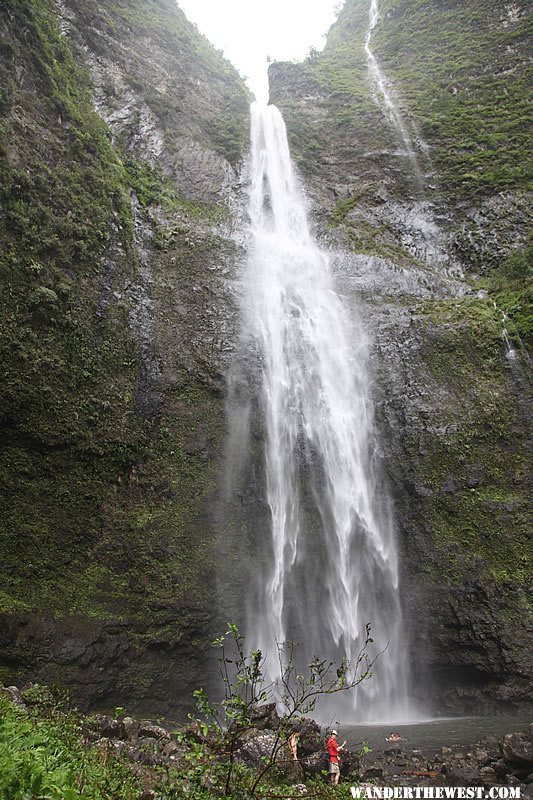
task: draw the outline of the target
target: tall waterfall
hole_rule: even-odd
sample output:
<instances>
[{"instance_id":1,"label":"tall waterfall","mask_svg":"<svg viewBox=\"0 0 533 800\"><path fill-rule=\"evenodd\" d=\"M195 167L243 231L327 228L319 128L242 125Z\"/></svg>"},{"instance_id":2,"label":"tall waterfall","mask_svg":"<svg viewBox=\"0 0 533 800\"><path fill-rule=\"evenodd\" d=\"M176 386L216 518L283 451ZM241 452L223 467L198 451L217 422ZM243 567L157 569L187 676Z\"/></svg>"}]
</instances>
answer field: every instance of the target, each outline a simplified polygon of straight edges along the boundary
<instances>
[{"instance_id":1,"label":"tall waterfall","mask_svg":"<svg viewBox=\"0 0 533 800\"><path fill-rule=\"evenodd\" d=\"M422 172L419 165L414 142L408 131L400 111L387 85L387 81L371 48L371 38L379 18L378 0L370 0L369 15L369 25L365 39L364 48L366 53L369 75L372 86L377 90L375 97L377 102L382 105L387 116L395 129L398 136L404 146L412 165L413 172L419 184L423 182Z\"/></svg>"},{"instance_id":2,"label":"tall waterfall","mask_svg":"<svg viewBox=\"0 0 533 800\"><path fill-rule=\"evenodd\" d=\"M354 689L349 702L341 693L322 706L322 716L335 714L343 719L405 719L407 688L406 643L403 636L398 584L398 565L389 500L376 470L376 450L367 366L368 342L358 321L349 318L334 286L327 254L315 244L308 223L305 200L291 162L284 121L277 107L254 103L251 112L250 252L244 297L246 332L259 354L260 374L257 388L264 427L265 486L271 527L264 535L262 559L249 591L247 643L266 654L266 671L274 679L279 675L276 642L296 641L303 666L315 654L322 658L355 660L364 640L365 623L370 623L377 649L387 648L374 667L374 676Z\"/></svg>"}]
</instances>

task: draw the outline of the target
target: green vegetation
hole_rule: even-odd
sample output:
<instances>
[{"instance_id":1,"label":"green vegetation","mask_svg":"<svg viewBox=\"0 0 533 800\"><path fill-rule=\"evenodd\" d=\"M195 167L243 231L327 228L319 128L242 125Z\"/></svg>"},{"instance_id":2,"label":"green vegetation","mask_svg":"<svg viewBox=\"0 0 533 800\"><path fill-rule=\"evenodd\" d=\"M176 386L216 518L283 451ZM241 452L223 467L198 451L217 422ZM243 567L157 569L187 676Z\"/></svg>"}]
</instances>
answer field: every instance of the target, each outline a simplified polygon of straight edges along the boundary
<instances>
[{"instance_id":1,"label":"green vegetation","mask_svg":"<svg viewBox=\"0 0 533 800\"><path fill-rule=\"evenodd\" d=\"M301 675L295 663L297 645L290 643L277 643L279 674L274 685L264 671L266 659L260 650L246 651L244 638L234 623L229 623L227 632L212 643L219 651L218 661L224 697L220 703L211 706L207 693L202 689L195 691L198 710L204 721L204 729L218 739L225 757L220 766L224 778L220 785L225 796L231 796L236 789L250 800L263 795L263 791L272 781L285 783L290 772L291 758L287 767L287 742L305 716L315 710L318 700L322 697L351 690L372 676L372 668L379 655L371 659L366 650L372 642L370 624L366 625L365 640L356 660L351 664L345 656L339 664L314 656ZM254 729L254 712L259 708L276 708L278 703L283 712L273 733L273 739L254 770L250 770L248 777L239 773L236 754L247 734ZM315 746L322 747L315 735Z\"/></svg>"},{"instance_id":2,"label":"green vegetation","mask_svg":"<svg viewBox=\"0 0 533 800\"><path fill-rule=\"evenodd\" d=\"M430 146L429 156L419 154L427 171L438 173L439 190L448 198L467 197L531 187L532 144L529 132L531 120L529 102L531 71L527 56L532 22L525 0L504 8L493 0L477 0L471 3L431 4L414 0L383 0L380 5L380 18L372 36L372 48L394 92L415 142L420 134ZM337 160L348 166L357 156L359 174L369 168L363 154L371 148L376 162L387 163L386 149L395 149L399 143L372 96L364 44L369 22L368 0L346 0L330 33L323 53L312 52L306 61L297 65L282 65L289 87L294 83L297 95L312 95L314 111L303 120L300 105L280 97L296 159L305 173L326 175L329 168L321 154L335 152ZM407 176L396 175L396 180L407 181Z\"/></svg>"},{"instance_id":3,"label":"green vegetation","mask_svg":"<svg viewBox=\"0 0 533 800\"><path fill-rule=\"evenodd\" d=\"M480 285L488 289L489 295L496 304L501 313L506 314L505 327L514 346L521 350L525 348L528 352L533 352L533 244L530 243L525 249L518 249L512 252L507 258L503 259L487 280L480 281Z\"/></svg>"},{"instance_id":4,"label":"green vegetation","mask_svg":"<svg viewBox=\"0 0 533 800\"><path fill-rule=\"evenodd\" d=\"M145 787L152 787L160 800L212 800L215 796L229 800L245 800L252 797L246 790L254 775L253 771L241 765L234 768L235 789L227 795L223 790L226 767L203 745L192 742L181 767L154 767L128 763L112 749L83 741L92 721L55 703L46 687L38 687L38 695L29 708L17 708L7 697L0 696L0 796L6 800L26 800L30 797L36 800L138 800ZM342 784L333 791L321 777L306 784L314 797L323 800L347 800L351 797L349 783ZM274 789L277 798L294 797L294 786L276 777L259 786L253 797L271 797ZM173 741L183 741L183 734L175 733Z\"/></svg>"},{"instance_id":5,"label":"green vegetation","mask_svg":"<svg viewBox=\"0 0 533 800\"><path fill-rule=\"evenodd\" d=\"M428 369L426 389L440 397L441 410L438 419L433 419L431 429L407 436L406 443L416 464L416 482L425 489L421 500L423 517L441 558L437 560L439 573L455 583L474 567L484 578L526 586L529 576L528 534L529 524L529 492L527 447L520 435L524 430L515 401L509 390L501 337L502 321L489 300L462 299L418 306L416 319L424 339L423 357Z\"/></svg>"},{"instance_id":6,"label":"green vegetation","mask_svg":"<svg viewBox=\"0 0 533 800\"><path fill-rule=\"evenodd\" d=\"M368 221L368 215L360 209L361 203L366 202L372 204L372 192L375 184L363 184L362 188L356 193L344 200L337 202L329 216L329 223L332 228L341 228L346 245L355 252L359 254L374 255L388 259L400 267L426 266L399 243L393 225L385 222L377 224Z\"/></svg>"},{"instance_id":7,"label":"green vegetation","mask_svg":"<svg viewBox=\"0 0 533 800\"><path fill-rule=\"evenodd\" d=\"M127 735L127 728L120 722L126 711L121 707L115 708L115 718L96 716L83 717L70 708L68 693L58 688L34 684L23 690L15 703L9 690L0 692L0 796L6 800L60 800L136 800L147 787L161 800L207 800L217 797L233 800L258 800L269 797L294 797L295 783L301 782L303 772L289 754L287 742L292 733L306 729L306 743L320 754L324 744L318 726L310 726L303 716L313 710L319 697L345 691L370 678L375 659L367 656L366 649L372 641L368 624L365 643L355 663L349 664L345 658L340 664L314 657L303 675L296 670L294 645L279 645L281 702L285 712L280 718L271 709L275 707L272 682L263 674L264 660L261 651L245 652L243 638L234 624L230 624L226 634L212 643L217 648L224 698L213 706L202 688L195 691L197 717L189 715L190 723L156 741ZM273 721L266 740L258 741L257 747L265 752L250 766L244 766L237 753L252 733L257 734L258 708L271 712ZM333 791L325 771L305 783L313 796L325 800L350 797L347 781ZM370 749L363 743L361 760ZM358 779L357 771L351 771L351 782ZM130 720L129 731L135 730L135 720Z\"/></svg>"},{"instance_id":8,"label":"green vegetation","mask_svg":"<svg viewBox=\"0 0 533 800\"><path fill-rule=\"evenodd\" d=\"M115 267L118 280L132 269L133 227L126 171L111 146L106 126L94 112L86 76L77 68L50 5L43 0L30 3L19 2L13 8L13 34L24 39L3 39L13 65L23 51L35 83L25 86L16 83L14 66L6 82L6 101L10 109L0 149L0 279L5 303L0 331L2 382L0 409L5 446L0 463L2 487L2 556L10 577L3 583L4 608L47 605L50 596L61 604L57 583L75 573L100 535L101 523L95 514L119 476L142 451L142 423L135 418L133 397L139 355L127 332L128 304L102 305L101 264L111 246L120 251Z\"/></svg>"},{"instance_id":9,"label":"green vegetation","mask_svg":"<svg viewBox=\"0 0 533 800\"><path fill-rule=\"evenodd\" d=\"M526 57L532 22L527 3L520 0L511 7L488 0L459 4L430 4L404 0L384 0L380 5L381 18L374 35L374 48L385 73L396 89L422 135L433 147L435 163L441 178L441 184L447 192L467 195L531 187L533 155L529 130L531 120L528 99L531 74ZM359 5L359 0L350 0L348 7Z\"/></svg>"},{"instance_id":10,"label":"green vegetation","mask_svg":"<svg viewBox=\"0 0 533 800\"><path fill-rule=\"evenodd\" d=\"M4 566L0 612L10 616L38 610L58 627L64 617L75 631L96 630L102 622L128 623L128 638L144 648L157 638L171 648L192 628L196 656L201 659L212 613L213 535L209 514L223 430L223 410L218 386L202 353L202 369L192 370L188 328L176 334L175 286L186 292L190 284L203 285L206 265L217 259L223 244L212 231L227 213L222 207L185 198L160 165L153 166L129 152L127 158L94 108L89 75L75 63L66 37L60 35L56 5L49 0L18 0L10 10L10 26L0 28L2 120L0 134L0 286L2 293L0 422L4 447L0 457L1 513L0 559ZM241 148L246 129L246 91L230 67L218 68L220 59L171 2L158 4L162 18L151 16L148 2L143 25L155 26L157 42L174 49L180 24L190 45L181 55L199 60L204 81L220 75L221 100L237 96L233 117L234 148ZM132 324L142 292L151 292L159 317L149 345L171 359L172 386L145 399L146 348ZM97 37L101 26L116 31L134 4L86 2L77 9L80 16L95 14L86 34ZM138 198L137 222L150 241L153 283L142 286L132 210L132 191ZM226 126L214 143L207 116L201 130L187 132L230 157ZM5 680L26 679L25 662L10 658ZM121 677L130 688L150 679L133 663L134 678ZM201 315L206 293L198 293L197 307L188 302L188 316ZM24 81L20 79L20 63L25 64ZM216 103L208 112L217 118Z\"/></svg>"},{"instance_id":11,"label":"green vegetation","mask_svg":"<svg viewBox=\"0 0 533 800\"><path fill-rule=\"evenodd\" d=\"M34 703L29 710L17 707L4 696L0 696L0 797L11 800L25 800L30 797L36 800L137 800L142 790L142 781L112 753L83 745L81 719L72 712L66 712L55 701L50 691L43 687L26 698Z\"/></svg>"}]
</instances>

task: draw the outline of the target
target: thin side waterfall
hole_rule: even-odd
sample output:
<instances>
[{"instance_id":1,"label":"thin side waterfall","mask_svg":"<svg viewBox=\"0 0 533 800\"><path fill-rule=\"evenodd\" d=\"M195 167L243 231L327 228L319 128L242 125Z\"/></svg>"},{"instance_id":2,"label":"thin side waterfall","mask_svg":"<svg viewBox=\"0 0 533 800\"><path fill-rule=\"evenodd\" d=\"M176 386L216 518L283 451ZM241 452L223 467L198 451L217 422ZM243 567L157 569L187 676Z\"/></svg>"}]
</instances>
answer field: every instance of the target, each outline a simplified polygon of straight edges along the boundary
<instances>
[{"instance_id":1,"label":"thin side waterfall","mask_svg":"<svg viewBox=\"0 0 533 800\"><path fill-rule=\"evenodd\" d=\"M244 296L245 332L259 358L258 403L264 428L265 490L271 528L262 534L262 555L249 590L247 643L267 655L266 669L272 680L279 676L276 642L299 642L298 657L304 666L314 654L322 658L355 660L364 641L365 625L370 622L376 649L387 648L377 661L372 678L353 690L349 701L341 693L326 701L318 711L323 718L336 715L344 720L404 719L408 716L407 657L399 594L398 563L389 498L380 479L367 367L368 341L358 321L350 320L334 287L327 255L315 244L309 228L305 200L292 167L283 118L276 106L254 103L251 110L250 252Z\"/></svg>"},{"instance_id":2,"label":"thin side waterfall","mask_svg":"<svg viewBox=\"0 0 533 800\"><path fill-rule=\"evenodd\" d=\"M423 177L416 153L415 144L407 129L399 109L393 99L392 95L387 86L387 81L373 52L370 45L373 32L377 24L379 17L378 0L371 0L369 10L369 25L365 40L364 47L367 57L367 61L370 80L372 85L377 91L375 98L379 105L383 105L385 112L396 131L403 145L412 164L413 172L420 186L423 184Z\"/></svg>"}]
</instances>

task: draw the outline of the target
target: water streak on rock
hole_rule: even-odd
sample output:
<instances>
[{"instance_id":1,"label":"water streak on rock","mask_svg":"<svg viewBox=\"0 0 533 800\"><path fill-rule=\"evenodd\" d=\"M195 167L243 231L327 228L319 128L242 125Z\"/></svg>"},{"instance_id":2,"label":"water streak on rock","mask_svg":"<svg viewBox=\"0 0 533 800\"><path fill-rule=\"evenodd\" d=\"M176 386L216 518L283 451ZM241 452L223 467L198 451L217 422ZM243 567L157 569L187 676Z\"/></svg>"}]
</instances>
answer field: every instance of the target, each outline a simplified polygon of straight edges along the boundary
<instances>
[{"instance_id":1,"label":"water streak on rock","mask_svg":"<svg viewBox=\"0 0 533 800\"><path fill-rule=\"evenodd\" d=\"M412 166L413 174L420 188L424 185L423 176L416 153L416 147L403 119L402 115L394 99L385 76L382 71L378 61L373 52L370 45L373 32L377 24L379 16L378 0L371 0L369 12L369 27L365 38L364 47L367 57L368 69L371 83L375 90L375 99L383 108L386 114L396 131L399 138L404 146Z\"/></svg>"}]
</instances>

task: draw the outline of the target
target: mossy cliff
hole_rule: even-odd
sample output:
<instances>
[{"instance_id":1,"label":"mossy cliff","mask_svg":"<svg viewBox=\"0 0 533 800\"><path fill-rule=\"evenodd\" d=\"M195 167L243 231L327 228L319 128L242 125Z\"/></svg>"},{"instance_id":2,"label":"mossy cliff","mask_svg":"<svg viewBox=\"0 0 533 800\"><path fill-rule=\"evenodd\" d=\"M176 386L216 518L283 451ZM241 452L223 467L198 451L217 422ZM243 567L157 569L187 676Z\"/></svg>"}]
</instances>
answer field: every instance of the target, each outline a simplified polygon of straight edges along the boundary
<instances>
[{"instance_id":1,"label":"mossy cliff","mask_svg":"<svg viewBox=\"0 0 533 800\"><path fill-rule=\"evenodd\" d=\"M248 540L268 518L262 487L259 418L249 460L257 462L226 521L228 538L217 542L215 517L224 437L224 380L238 326L233 281L243 255L233 236L232 200L239 194L238 164L246 149L249 98L240 77L187 21L173 0L11 0L0 8L0 283L3 295L0 472L2 484L0 676L5 683L31 679L68 684L81 704L176 713L206 674L208 643L219 627L215 605L215 553L226 558L224 606L242 612ZM529 676L525 588L530 572L526 549L531 387L526 369L531 337L530 254L526 232L531 206L519 153L525 153L524 66L525 3L384 1L371 43L387 75L416 150L420 176L370 89L363 47L369 9L367 0L347 0L321 54L313 53L305 63L271 66L272 98L284 111L293 152L313 200L316 226L324 242L344 254L332 260L340 290L353 312L362 314L374 339L372 364L383 460L394 497L403 556L405 603L412 629L413 663L434 681L431 692L443 709L463 711L515 709L525 701ZM516 355L510 357L501 334L505 325Z\"/></svg>"},{"instance_id":2,"label":"mossy cliff","mask_svg":"<svg viewBox=\"0 0 533 800\"><path fill-rule=\"evenodd\" d=\"M451 1L428 3L411 0L380 0L378 24L372 34L371 47L400 106L407 114L407 127L430 146L429 156L434 163L442 191L450 194L468 196L486 190L490 192L531 187L531 140L528 134L528 45L532 23L525 0L507 3L496 0L477 0L472 3ZM370 119L373 111L365 86L366 56L363 45L369 22L368 2L348 0L331 30L324 55L308 63L307 68L328 81L331 87L352 97L358 115Z\"/></svg>"},{"instance_id":3,"label":"mossy cliff","mask_svg":"<svg viewBox=\"0 0 533 800\"><path fill-rule=\"evenodd\" d=\"M0 542L2 566L0 656L3 677L12 681L38 676L71 685L83 704L148 703L151 710L175 708L196 687L214 624L212 599L214 531L210 515L223 433L223 361L232 341L232 303L226 278L240 258L230 236L231 218L223 198L235 182L235 168L246 146L249 98L240 77L185 19L172 0L55 3L50 0L12 0L0 10L0 244L0 276L3 304L0 340L2 375L0 394L2 517Z\"/></svg>"},{"instance_id":4,"label":"mossy cliff","mask_svg":"<svg viewBox=\"0 0 533 800\"><path fill-rule=\"evenodd\" d=\"M270 69L271 98L284 112L293 153L312 196L316 229L333 252L346 247L353 255L333 259L337 282L349 306L364 317L374 342L372 362L383 463L393 493L403 559L405 604L411 630L412 660L421 697L429 691L438 707L450 711L469 712L513 710L526 701L532 671L528 641L532 624L527 592L531 579L530 527L532 390L529 370L533 328L531 247L528 240L532 204L529 189L531 155L527 121L527 4L490 1L422 3L415 0L382 0L371 42L410 139L417 165L375 94L369 76L364 44L369 24L369 0L346 0L322 53L312 52L302 64L273 64ZM514 352L503 340L505 327Z\"/></svg>"}]
</instances>

